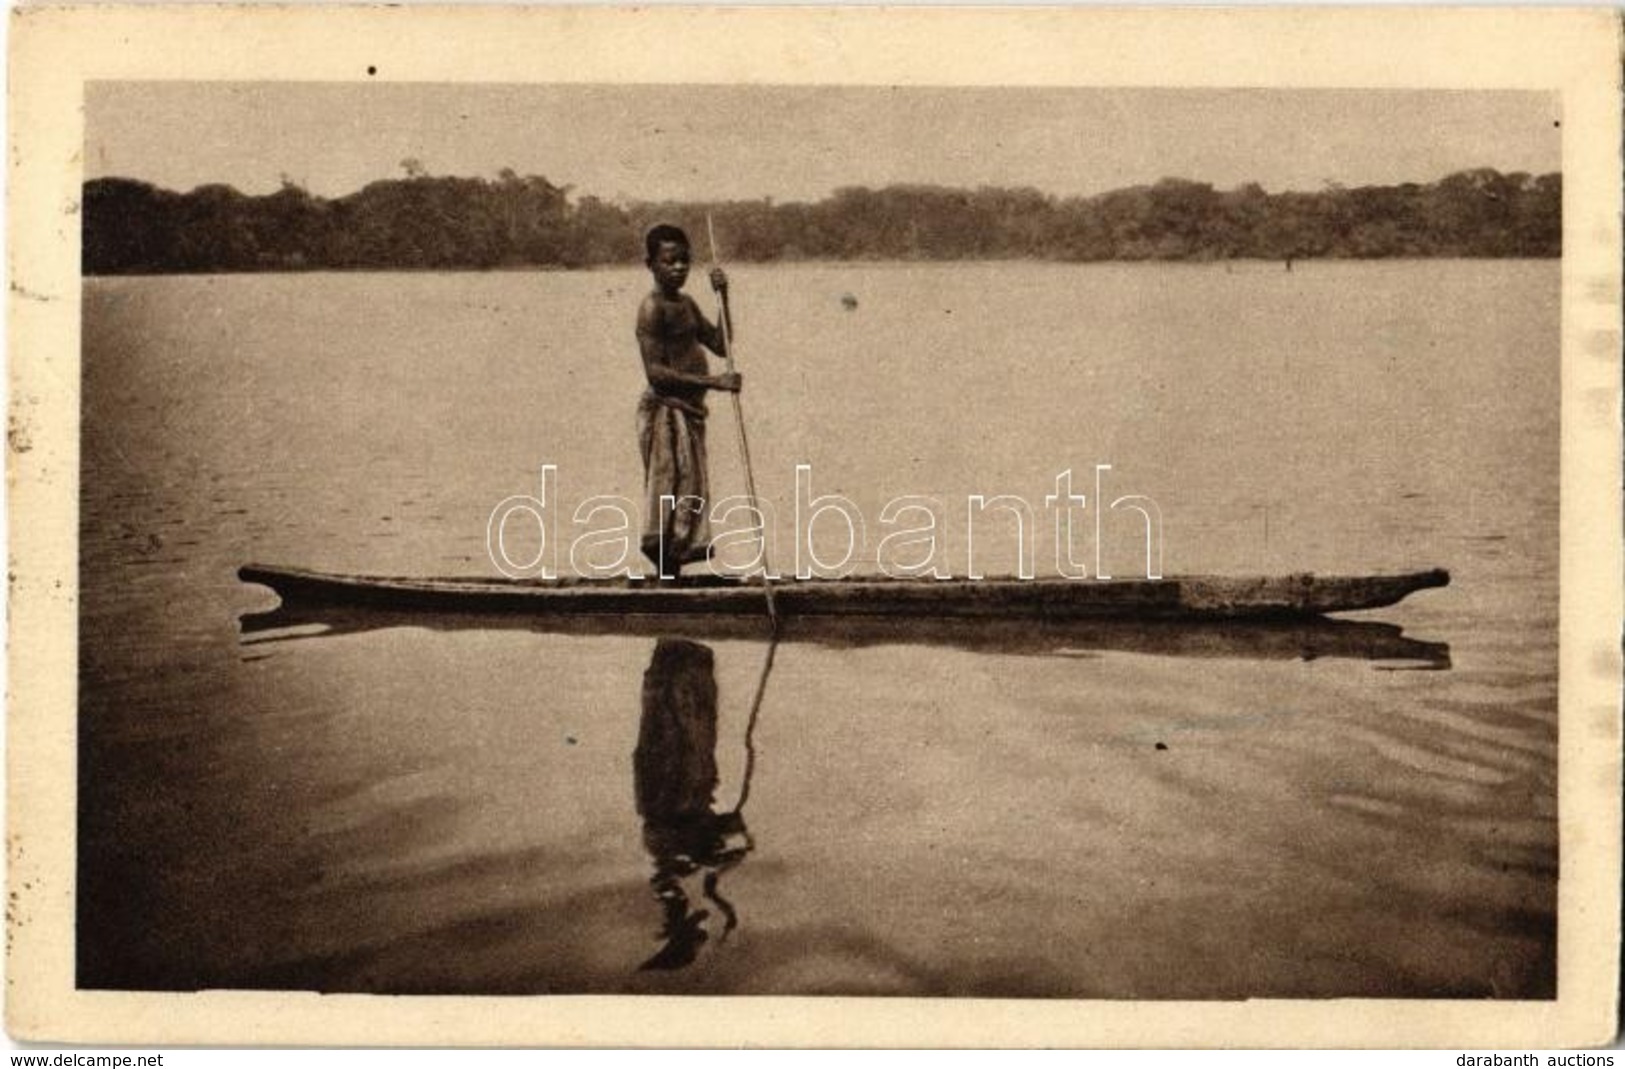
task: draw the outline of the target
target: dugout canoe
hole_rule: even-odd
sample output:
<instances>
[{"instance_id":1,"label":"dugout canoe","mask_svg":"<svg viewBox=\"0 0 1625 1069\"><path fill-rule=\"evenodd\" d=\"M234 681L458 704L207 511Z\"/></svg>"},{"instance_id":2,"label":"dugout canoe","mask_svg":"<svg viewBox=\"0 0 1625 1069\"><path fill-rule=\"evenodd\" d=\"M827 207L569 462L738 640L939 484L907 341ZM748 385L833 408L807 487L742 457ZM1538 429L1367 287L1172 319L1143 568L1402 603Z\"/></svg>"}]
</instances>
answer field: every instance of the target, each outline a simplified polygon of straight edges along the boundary
<instances>
[{"instance_id":1,"label":"dugout canoe","mask_svg":"<svg viewBox=\"0 0 1625 1069\"><path fill-rule=\"evenodd\" d=\"M896 579L888 577L788 580L773 584L780 619L828 616L1068 620L1075 619L1209 619L1300 618L1386 607L1416 591L1448 585L1448 572L1436 569L1396 575L1338 576L1299 574L1271 577L1194 576L1159 579ZM520 580L491 578L424 578L353 575L254 564L239 569L240 579L272 588L286 605L355 606L408 612L555 615L563 616L698 615L760 616L766 611L763 585L703 575L673 583L641 579Z\"/></svg>"}]
</instances>

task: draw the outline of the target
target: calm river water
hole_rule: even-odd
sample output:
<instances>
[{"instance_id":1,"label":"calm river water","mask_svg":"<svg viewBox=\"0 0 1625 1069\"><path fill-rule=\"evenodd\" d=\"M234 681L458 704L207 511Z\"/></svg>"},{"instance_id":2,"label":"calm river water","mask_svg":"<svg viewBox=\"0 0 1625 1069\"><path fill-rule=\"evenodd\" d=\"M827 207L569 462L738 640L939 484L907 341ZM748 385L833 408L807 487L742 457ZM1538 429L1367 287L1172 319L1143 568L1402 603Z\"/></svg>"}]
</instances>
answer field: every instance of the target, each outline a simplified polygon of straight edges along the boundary
<instances>
[{"instance_id":1,"label":"calm river water","mask_svg":"<svg viewBox=\"0 0 1625 1069\"><path fill-rule=\"evenodd\" d=\"M234 574L250 560L372 573L488 575L486 518L505 496L537 492L542 465L556 465L562 517L593 494L639 495L633 408L642 383L631 322L645 273L328 274L87 279L84 304L79 979L84 987L466 993L794 993L1171 998L1385 996L1550 997L1555 989L1559 268L1555 261L1224 265L740 266L734 273L745 408L761 494L780 507L774 563L790 560L796 464L810 465L815 493L844 493L872 519L900 494L943 502L947 564L964 573L966 495L1018 494L1038 507L1067 468L1093 502L1093 466L1111 463L1106 495L1146 494L1162 507L1165 573L1376 572L1447 566L1454 582L1338 629L960 631L904 641L882 634L824 635L777 645L755 725L746 724L769 646L751 631L551 634L516 622L382 619L258 632L241 619L276 602ZM728 405L713 402L711 445L716 492L742 487ZM1105 532L1102 559L1117 576L1144 568L1132 526ZM1014 549L994 525L978 535L976 563L989 574L1011 569Z\"/></svg>"}]
</instances>

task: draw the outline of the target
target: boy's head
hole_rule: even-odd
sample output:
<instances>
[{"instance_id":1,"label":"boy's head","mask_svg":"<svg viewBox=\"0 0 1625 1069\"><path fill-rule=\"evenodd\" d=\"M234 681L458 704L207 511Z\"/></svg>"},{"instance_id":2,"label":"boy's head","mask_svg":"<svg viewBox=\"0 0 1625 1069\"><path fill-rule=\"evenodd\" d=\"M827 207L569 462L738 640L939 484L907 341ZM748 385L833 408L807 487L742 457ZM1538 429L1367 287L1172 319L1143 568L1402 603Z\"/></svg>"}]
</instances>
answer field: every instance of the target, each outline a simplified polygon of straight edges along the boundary
<instances>
[{"instance_id":1,"label":"boy's head","mask_svg":"<svg viewBox=\"0 0 1625 1069\"><path fill-rule=\"evenodd\" d=\"M691 255L688 237L681 228L666 223L651 228L645 237L646 251L646 264L663 290L672 293L681 288L686 280L691 260Z\"/></svg>"},{"instance_id":2,"label":"boy's head","mask_svg":"<svg viewBox=\"0 0 1625 1069\"><path fill-rule=\"evenodd\" d=\"M691 247L689 239L685 231L675 225L659 224L650 229L645 236L646 262L651 263L659 256L661 244L670 244L678 246L686 253Z\"/></svg>"}]
</instances>

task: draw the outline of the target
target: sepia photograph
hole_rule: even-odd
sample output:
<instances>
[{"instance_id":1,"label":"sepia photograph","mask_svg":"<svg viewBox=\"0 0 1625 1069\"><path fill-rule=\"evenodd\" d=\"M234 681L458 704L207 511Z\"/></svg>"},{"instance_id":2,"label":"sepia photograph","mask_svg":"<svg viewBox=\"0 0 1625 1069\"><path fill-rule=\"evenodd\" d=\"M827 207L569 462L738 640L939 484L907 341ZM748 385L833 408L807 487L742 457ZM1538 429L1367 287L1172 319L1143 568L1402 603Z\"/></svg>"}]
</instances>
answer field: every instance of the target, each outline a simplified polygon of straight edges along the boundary
<instances>
[{"instance_id":1,"label":"sepia photograph","mask_svg":"<svg viewBox=\"0 0 1625 1069\"><path fill-rule=\"evenodd\" d=\"M1616 676L1599 721L1570 722L1565 527L1578 513L1567 379L1576 294L1600 291L1577 267L1572 100L1558 83L1124 84L812 77L430 76L357 48L359 60L294 77L85 71L74 182L71 464L56 471L71 502L70 779L66 970L78 995L629 996L821 996L897 1005L1235 1004L1259 1000L1559 1009L1573 850L1559 772L1565 744L1617 732L1617 637L1577 663ZM31 448L27 392L13 389L12 472ZM1590 359L1613 364L1616 436L1618 331ZM723 1017L752 1003L695 999Z\"/></svg>"}]
</instances>

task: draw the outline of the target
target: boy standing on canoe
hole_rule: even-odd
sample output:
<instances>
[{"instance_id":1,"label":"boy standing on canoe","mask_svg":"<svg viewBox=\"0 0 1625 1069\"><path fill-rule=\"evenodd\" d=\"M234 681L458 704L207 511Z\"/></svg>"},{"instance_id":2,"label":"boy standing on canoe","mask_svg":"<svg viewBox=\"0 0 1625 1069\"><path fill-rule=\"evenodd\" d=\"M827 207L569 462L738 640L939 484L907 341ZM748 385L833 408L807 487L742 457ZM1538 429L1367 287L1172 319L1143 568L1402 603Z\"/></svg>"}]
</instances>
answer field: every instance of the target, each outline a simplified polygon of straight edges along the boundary
<instances>
[{"instance_id":1,"label":"boy standing on canoe","mask_svg":"<svg viewBox=\"0 0 1625 1069\"><path fill-rule=\"evenodd\" d=\"M705 437L707 390L739 391L742 379L736 372L712 375L702 345L720 356L726 354L726 336L732 336L732 322L725 333L706 319L693 299L682 292L691 264L690 242L679 227L661 224L646 234L646 262L656 286L638 308L636 332L648 385L638 407L639 442L645 469L644 522L640 549L657 566L660 578L677 578L682 565L707 559L711 536L708 519L710 505ZM720 267L709 274L713 289L726 297L728 279ZM674 497L677 507L661 500Z\"/></svg>"}]
</instances>

